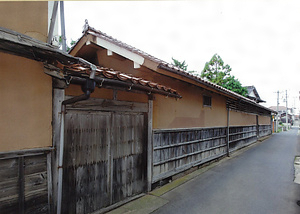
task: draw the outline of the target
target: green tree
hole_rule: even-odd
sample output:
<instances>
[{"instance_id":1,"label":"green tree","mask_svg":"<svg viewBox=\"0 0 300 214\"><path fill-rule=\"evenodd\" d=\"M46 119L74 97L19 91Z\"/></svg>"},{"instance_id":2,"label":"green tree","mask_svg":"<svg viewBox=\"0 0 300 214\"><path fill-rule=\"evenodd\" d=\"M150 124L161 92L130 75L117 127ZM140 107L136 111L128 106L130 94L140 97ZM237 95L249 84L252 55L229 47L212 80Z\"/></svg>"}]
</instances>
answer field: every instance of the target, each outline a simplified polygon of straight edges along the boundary
<instances>
[{"instance_id":1,"label":"green tree","mask_svg":"<svg viewBox=\"0 0 300 214\"><path fill-rule=\"evenodd\" d=\"M239 80L234 77L236 76L231 76L229 77L228 77L226 82L224 86L223 84L223 87L234 92L246 97L248 94L248 89L247 91L246 87L242 87L242 86Z\"/></svg>"},{"instance_id":2,"label":"green tree","mask_svg":"<svg viewBox=\"0 0 300 214\"><path fill-rule=\"evenodd\" d=\"M66 51L69 52L71 48L75 45L77 41L73 40L72 38L71 41L69 44L67 43ZM59 45L61 48L62 44L62 36L59 36Z\"/></svg>"},{"instance_id":3,"label":"green tree","mask_svg":"<svg viewBox=\"0 0 300 214\"><path fill-rule=\"evenodd\" d=\"M187 71L187 69L188 65L186 64L185 60L182 62L178 60L177 60L172 57L172 61L173 61L171 64L177 67L182 69L187 72L196 76L198 76L200 75L196 72L198 71Z\"/></svg>"},{"instance_id":4,"label":"green tree","mask_svg":"<svg viewBox=\"0 0 300 214\"><path fill-rule=\"evenodd\" d=\"M219 55L215 54L208 63L207 61L205 65L205 66L201 73L201 77L205 79L218 85L223 86L225 83L227 78L231 76L230 75L231 68L228 64L226 65L225 65L223 60L222 59Z\"/></svg>"},{"instance_id":5,"label":"green tree","mask_svg":"<svg viewBox=\"0 0 300 214\"><path fill-rule=\"evenodd\" d=\"M187 71L187 66L188 66L185 61L185 59L183 62L179 62L181 61L175 59L172 57L173 62L172 63L173 65L184 70L185 71Z\"/></svg>"},{"instance_id":6,"label":"green tree","mask_svg":"<svg viewBox=\"0 0 300 214\"><path fill-rule=\"evenodd\" d=\"M247 89L241 86L243 85L235 77L230 75L231 70L232 70L230 66L227 63L226 66L224 62L222 59L218 54L214 54L210 61L205 64L204 68L201 73L201 77L204 79L214 83L223 87L227 89L242 95L243 96L247 96Z\"/></svg>"}]
</instances>

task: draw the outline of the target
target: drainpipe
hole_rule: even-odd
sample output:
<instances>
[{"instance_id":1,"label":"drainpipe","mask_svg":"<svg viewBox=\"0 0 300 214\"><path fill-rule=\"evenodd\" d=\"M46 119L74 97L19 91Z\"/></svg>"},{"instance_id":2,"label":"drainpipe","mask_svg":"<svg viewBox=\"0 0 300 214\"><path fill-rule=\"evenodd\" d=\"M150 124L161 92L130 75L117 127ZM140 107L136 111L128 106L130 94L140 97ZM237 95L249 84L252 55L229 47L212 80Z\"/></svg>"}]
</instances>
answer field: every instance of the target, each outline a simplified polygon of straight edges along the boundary
<instances>
[{"instance_id":1,"label":"drainpipe","mask_svg":"<svg viewBox=\"0 0 300 214\"><path fill-rule=\"evenodd\" d=\"M69 99L62 102L61 113L61 120L60 141L59 157L58 166L58 186L57 207L57 214L61 214L62 200L62 191L63 171L63 161L64 141L64 123L65 111L66 105L76 103L76 102L85 100L89 99L90 95L94 90L96 85L96 82L94 81L95 73L94 67L91 66L92 70L89 80L88 78L82 86L82 91L85 93L82 95L80 95Z\"/></svg>"}]
</instances>

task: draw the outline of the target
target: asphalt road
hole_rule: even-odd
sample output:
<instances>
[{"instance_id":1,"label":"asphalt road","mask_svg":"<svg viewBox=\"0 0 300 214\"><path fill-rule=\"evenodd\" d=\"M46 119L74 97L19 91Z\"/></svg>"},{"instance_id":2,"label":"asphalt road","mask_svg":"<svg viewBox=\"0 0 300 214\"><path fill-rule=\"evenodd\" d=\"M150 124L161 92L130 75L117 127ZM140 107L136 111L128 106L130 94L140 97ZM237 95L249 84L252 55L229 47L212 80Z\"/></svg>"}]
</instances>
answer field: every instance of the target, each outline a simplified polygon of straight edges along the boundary
<instances>
[{"instance_id":1,"label":"asphalt road","mask_svg":"<svg viewBox=\"0 0 300 214\"><path fill-rule=\"evenodd\" d=\"M229 160L224 162L169 192L161 196L161 197L169 202L152 213L156 214L240 214L300 214L300 207L296 203L300 198L300 185L293 182L294 174L293 162L295 156L300 155L300 136L296 127L287 132L275 134L267 140L251 148L245 152Z\"/></svg>"}]
</instances>

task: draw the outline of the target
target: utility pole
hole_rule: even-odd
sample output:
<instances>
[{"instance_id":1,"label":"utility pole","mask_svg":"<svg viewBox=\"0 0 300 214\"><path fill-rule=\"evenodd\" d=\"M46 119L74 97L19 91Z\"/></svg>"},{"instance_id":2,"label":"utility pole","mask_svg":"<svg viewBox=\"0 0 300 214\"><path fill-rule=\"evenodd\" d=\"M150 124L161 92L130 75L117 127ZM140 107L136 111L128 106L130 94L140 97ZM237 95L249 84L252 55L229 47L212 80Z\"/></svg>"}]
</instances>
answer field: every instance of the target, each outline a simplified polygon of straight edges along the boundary
<instances>
[{"instance_id":1,"label":"utility pole","mask_svg":"<svg viewBox=\"0 0 300 214\"><path fill-rule=\"evenodd\" d=\"M276 112L277 110L276 121L276 127L275 131L278 132L278 127L279 123L278 118L279 104L279 91L277 91L277 105Z\"/></svg>"},{"instance_id":2,"label":"utility pole","mask_svg":"<svg viewBox=\"0 0 300 214\"><path fill-rule=\"evenodd\" d=\"M58 3L60 3L60 12L61 30L61 34L62 50L65 52L67 52L66 37L65 28L65 24L64 7L64 3L63 1L57 2L59 1L55 1L54 4L52 13L50 26L48 36L47 43L50 44L52 43L53 33L56 20L58 9Z\"/></svg>"},{"instance_id":3,"label":"utility pole","mask_svg":"<svg viewBox=\"0 0 300 214\"><path fill-rule=\"evenodd\" d=\"M50 26L48 36L47 43L50 44L51 44L53 36L53 33L55 25L57 15L58 5L58 1L55 1L54 3L51 19Z\"/></svg>"},{"instance_id":4,"label":"utility pole","mask_svg":"<svg viewBox=\"0 0 300 214\"><path fill-rule=\"evenodd\" d=\"M60 11L61 21L61 25L62 41L62 50L65 52L67 52L66 39L65 28L65 24L64 9L64 2L62 1L60 1Z\"/></svg>"}]
</instances>

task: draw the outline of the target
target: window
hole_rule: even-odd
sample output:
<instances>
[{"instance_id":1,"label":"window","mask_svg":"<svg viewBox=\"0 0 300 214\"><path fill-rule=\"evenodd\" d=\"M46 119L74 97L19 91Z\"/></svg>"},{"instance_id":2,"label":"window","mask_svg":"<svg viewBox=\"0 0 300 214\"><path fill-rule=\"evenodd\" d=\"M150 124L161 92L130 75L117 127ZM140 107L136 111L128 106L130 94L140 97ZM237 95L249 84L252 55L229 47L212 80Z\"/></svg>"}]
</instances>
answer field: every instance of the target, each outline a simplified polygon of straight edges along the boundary
<instances>
[{"instance_id":1,"label":"window","mask_svg":"<svg viewBox=\"0 0 300 214\"><path fill-rule=\"evenodd\" d=\"M203 106L211 107L211 97L209 96L203 95Z\"/></svg>"}]
</instances>

